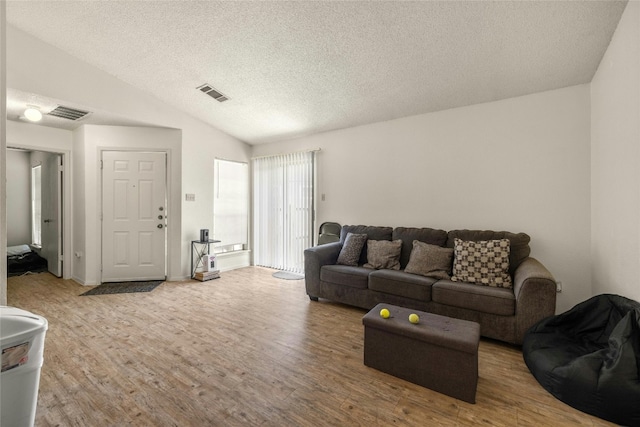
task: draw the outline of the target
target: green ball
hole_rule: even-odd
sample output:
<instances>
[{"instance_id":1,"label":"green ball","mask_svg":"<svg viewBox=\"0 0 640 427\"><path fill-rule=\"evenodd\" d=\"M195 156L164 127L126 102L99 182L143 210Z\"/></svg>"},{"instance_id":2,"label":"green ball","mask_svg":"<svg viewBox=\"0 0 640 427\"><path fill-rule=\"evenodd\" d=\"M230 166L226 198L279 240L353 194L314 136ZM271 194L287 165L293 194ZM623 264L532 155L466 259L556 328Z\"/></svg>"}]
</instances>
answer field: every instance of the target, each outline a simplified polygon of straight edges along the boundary
<instances>
[{"instance_id":1,"label":"green ball","mask_svg":"<svg viewBox=\"0 0 640 427\"><path fill-rule=\"evenodd\" d=\"M413 324L415 324L419 323L419 317L417 314L413 313L409 315L409 322Z\"/></svg>"}]
</instances>

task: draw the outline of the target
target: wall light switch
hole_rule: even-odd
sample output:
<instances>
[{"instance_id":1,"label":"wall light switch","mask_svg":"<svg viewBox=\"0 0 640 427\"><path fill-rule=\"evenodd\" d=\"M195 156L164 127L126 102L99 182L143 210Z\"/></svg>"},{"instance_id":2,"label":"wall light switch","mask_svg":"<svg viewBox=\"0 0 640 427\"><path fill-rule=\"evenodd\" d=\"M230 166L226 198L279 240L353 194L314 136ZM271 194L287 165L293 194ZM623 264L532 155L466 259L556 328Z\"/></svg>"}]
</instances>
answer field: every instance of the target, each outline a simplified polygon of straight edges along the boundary
<instances>
[{"instance_id":1,"label":"wall light switch","mask_svg":"<svg viewBox=\"0 0 640 427\"><path fill-rule=\"evenodd\" d=\"M193 193L186 193L185 198L186 201L195 201L195 194Z\"/></svg>"},{"instance_id":2,"label":"wall light switch","mask_svg":"<svg viewBox=\"0 0 640 427\"><path fill-rule=\"evenodd\" d=\"M321 198L322 201L325 201L326 197L325 198L325 193L322 193Z\"/></svg>"}]
</instances>

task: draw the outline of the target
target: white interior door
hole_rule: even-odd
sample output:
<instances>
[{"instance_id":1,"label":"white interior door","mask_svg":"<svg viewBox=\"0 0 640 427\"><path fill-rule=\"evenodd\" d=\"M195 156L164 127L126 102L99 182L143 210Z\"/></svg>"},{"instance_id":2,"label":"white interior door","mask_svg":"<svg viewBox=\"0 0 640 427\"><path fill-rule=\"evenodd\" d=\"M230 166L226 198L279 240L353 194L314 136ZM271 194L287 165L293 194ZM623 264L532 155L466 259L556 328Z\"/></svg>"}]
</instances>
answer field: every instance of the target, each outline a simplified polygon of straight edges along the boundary
<instances>
[{"instance_id":1,"label":"white interior door","mask_svg":"<svg viewBox=\"0 0 640 427\"><path fill-rule=\"evenodd\" d=\"M102 205L102 282L149 280L164 280L166 276L166 154L150 152L128 152L106 151L102 154L103 166Z\"/></svg>"},{"instance_id":2,"label":"white interior door","mask_svg":"<svg viewBox=\"0 0 640 427\"><path fill-rule=\"evenodd\" d=\"M42 255L47 260L49 272L58 277L62 276L62 174L63 172L61 155L52 154L47 157L42 166L41 184L42 222L41 226L42 233L41 237L42 249Z\"/></svg>"}]
</instances>

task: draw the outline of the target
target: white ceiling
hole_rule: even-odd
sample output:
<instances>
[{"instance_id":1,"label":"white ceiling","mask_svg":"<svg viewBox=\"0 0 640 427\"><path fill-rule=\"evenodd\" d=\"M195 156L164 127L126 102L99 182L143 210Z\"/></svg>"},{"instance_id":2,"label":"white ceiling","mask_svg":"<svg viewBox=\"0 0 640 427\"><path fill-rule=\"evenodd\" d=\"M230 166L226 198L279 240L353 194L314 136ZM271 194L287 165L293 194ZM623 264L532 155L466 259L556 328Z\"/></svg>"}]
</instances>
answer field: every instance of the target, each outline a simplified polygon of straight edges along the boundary
<instances>
[{"instance_id":1,"label":"white ceiling","mask_svg":"<svg viewBox=\"0 0 640 427\"><path fill-rule=\"evenodd\" d=\"M7 1L7 22L65 51L250 144L256 144L445 109L491 101L590 82L607 47L627 1L582 1L504 1L340 2L124 1ZM207 82L231 99L221 104L195 89Z\"/></svg>"},{"instance_id":2,"label":"white ceiling","mask_svg":"<svg viewBox=\"0 0 640 427\"><path fill-rule=\"evenodd\" d=\"M96 110L92 107L71 104L65 100L55 99L48 97L26 92L11 88L7 88L7 117L9 120L29 122L24 117L24 111L26 106L33 106L38 108L43 114L43 119L36 124L63 129L72 130L83 124L108 125L131 126L150 126L150 124L135 120L107 111ZM63 106L84 111L89 113L83 118L77 121L46 114L59 106Z\"/></svg>"}]
</instances>

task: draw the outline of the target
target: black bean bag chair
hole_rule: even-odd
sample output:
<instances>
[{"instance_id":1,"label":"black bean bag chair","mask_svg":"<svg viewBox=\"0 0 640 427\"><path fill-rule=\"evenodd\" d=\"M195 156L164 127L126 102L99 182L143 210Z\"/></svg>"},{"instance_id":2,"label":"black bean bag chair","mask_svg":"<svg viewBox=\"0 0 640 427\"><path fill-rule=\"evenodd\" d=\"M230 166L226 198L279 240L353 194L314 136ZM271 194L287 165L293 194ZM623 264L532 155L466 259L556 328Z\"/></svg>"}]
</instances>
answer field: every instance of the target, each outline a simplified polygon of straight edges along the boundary
<instances>
[{"instance_id":1,"label":"black bean bag chair","mask_svg":"<svg viewBox=\"0 0 640 427\"><path fill-rule=\"evenodd\" d=\"M523 340L523 355L526 364L539 383L556 398L577 409L615 423L627 426L640 426L640 303L617 295L602 294L577 305L567 312L544 319L528 330Z\"/></svg>"}]
</instances>

